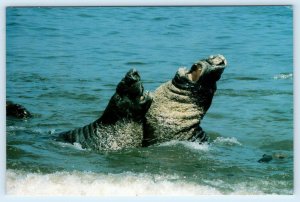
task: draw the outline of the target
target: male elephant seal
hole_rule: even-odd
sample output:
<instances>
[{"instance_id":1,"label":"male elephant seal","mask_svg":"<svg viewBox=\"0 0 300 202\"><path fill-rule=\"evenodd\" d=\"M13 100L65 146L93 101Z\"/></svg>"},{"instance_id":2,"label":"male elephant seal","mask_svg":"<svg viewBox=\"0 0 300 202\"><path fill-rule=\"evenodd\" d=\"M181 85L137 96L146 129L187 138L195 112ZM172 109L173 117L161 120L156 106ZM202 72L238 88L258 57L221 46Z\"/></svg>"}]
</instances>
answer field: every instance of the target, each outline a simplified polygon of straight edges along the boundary
<instances>
[{"instance_id":1,"label":"male elephant seal","mask_svg":"<svg viewBox=\"0 0 300 202\"><path fill-rule=\"evenodd\" d=\"M155 143L159 143L172 140L186 140L202 142L208 140L206 135L200 126L200 122L211 105L214 94L217 88L216 82L219 80L227 64L225 57L221 55L216 55L199 61L192 65L191 69L189 71L185 68L179 68L173 79L161 85L153 94L153 101L151 106L146 114L146 120L144 130L144 136L143 145L147 146Z\"/></svg>"},{"instance_id":2,"label":"male elephant seal","mask_svg":"<svg viewBox=\"0 0 300 202\"><path fill-rule=\"evenodd\" d=\"M32 117L31 113L23 106L18 104L16 104L10 101L6 101L6 116L18 118L24 119Z\"/></svg>"},{"instance_id":3,"label":"male elephant seal","mask_svg":"<svg viewBox=\"0 0 300 202\"><path fill-rule=\"evenodd\" d=\"M142 147L143 127L142 123L146 113L150 106L152 101L152 98L148 92L144 93L144 89L139 74L135 69L131 69L120 82L116 87L116 91L110 100L108 105L100 118L92 123L81 128L61 133L59 136L58 140L74 143L76 142L81 144L83 148L87 148L95 150L116 150L124 148L138 147Z\"/></svg>"}]
</instances>

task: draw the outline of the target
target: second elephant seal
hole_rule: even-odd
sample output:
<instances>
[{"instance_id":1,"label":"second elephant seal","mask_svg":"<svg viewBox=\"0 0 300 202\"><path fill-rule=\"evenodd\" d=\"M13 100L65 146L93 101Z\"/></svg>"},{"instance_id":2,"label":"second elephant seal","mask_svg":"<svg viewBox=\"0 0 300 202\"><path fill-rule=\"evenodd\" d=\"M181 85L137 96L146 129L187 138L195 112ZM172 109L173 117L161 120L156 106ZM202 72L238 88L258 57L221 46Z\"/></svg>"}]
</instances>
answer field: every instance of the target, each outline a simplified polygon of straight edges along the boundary
<instances>
[{"instance_id":1,"label":"second elephant seal","mask_svg":"<svg viewBox=\"0 0 300 202\"><path fill-rule=\"evenodd\" d=\"M152 99L149 93L145 92L139 74L135 69L131 69L120 82L117 87L115 93L110 100L102 116L92 123L80 128L61 133L57 139L58 140L73 143L80 143L82 147L94 150L117 150L125 148L140 147L142 146L143 130L143 122L145 114L151 105Z\"/></svg>"},{"instance_id":2,"label":"second elephant seal","mask_svg":"<svg viewBox=\"0 0 300 202\"><path fill-rule=\"evenodd\" d=\"M143 145L147 146L152 144L164 142L172 140L189 140L202 142L208 140L206 135L200 126L200 122L211 105L214 94L217 89L216 83L220 78L227 64L226 58L222 55L214 55L200 60L192 65L191 69L179 68L179 69L172 80L165 83L158 87L153 94L153 101L151 106L146 114L146 120L144 130L144 138Z\"/></svg>"}]
</instances>

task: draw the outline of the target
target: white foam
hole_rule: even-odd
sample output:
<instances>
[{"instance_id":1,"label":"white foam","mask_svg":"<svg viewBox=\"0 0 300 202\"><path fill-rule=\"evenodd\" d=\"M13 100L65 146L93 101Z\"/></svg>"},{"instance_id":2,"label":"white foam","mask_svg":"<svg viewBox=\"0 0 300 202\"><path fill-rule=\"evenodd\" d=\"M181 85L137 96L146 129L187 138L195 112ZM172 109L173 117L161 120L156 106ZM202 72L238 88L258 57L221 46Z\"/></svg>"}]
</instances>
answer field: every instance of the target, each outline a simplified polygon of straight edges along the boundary
<instances>
[{"instance_id":1,"label":"white foam","mask_svg":"<svg viewBox=\"0 0 300 202\"><path fill-rule=\"evenodd\" d=\"M213 187L223 187L223 189L228 189L232 190L231 192L227 192L226 194L231 195L263 195L267 194L269 195L271 194L276 195L276 193L278 193L282 195L289 195L293 194L293 190L291 189L285 188L281 188L286 186L287 182L276 180L271 180L259 179L252 181L246 181L240 182L235 184L229 183L220 179L215 179L217 180L204 180L205 183ZM278 184L282 185L282 187L278 187Z\"/></svg>"},{"instance_id":2,"label":"white foam","mask_svg":"<svg viewBox=\"0 0 300 202\"><path fill-rule=\"evenodd\" d=\"M242 144L234 137L217 137L213 142L218 144L227 145L237 145L241 146Z\"/></svg>"},{"instance_id":3,"label":"white foam","mask_svg":"<svg viewBox=\"0 0 300 202\"><path fill-rule=\"evenodd\" d=\"M293 78L293 74L291 73L283 73L281 74L275 75L273 78L277 80L278 79L292 79Z\"/></svg>"},{"instance_id":4,"label":"white foam","mask_svg":"<svg viewBox=\"0 0 300 202\"><path fill-rule=\"evenodd\" d=\"M159 195L200 195L223 194L212 187L179 181L177 176L162 175L136 174L128 172L120 174L100 174L89 172L80 172L76 171L72 172L59 172L48 174L27 173L13 170L8 170L7 173L6 191L8 195L29 195L33 196L48 195L75 195L86 196L84 195L93 196L97 195L106 196L136 196Z\"/></svg>"},{"instance_id":5,"label":"white foam","mask_svg":"<svg viewBox=\"0 0 300 202\"><path fill-rule=\"evenodd\" d=\"M204 180L205 185L201 185L181 180L175 175L163 175L135 174L130 172L126 172L119 174L109 174L73 171L74 172L57 172L49 174L29 173L13 170L7 170L6 177L6 192L8 195L29 196L60 196L64 195L81 196L148 196L153 195L184 196L211 195L231 194L232 195L249 195L253 194L258 195L266 194L266 190L273 190L270 192L275 192L282 194L293 194L291 190L278 188L274 185L281 183L277 181L266 181L264 180L252 182L241 182L234 185L220 179L210 180ZM231 190L228 193L217 189L222 186L222 190Z\"/></svg>"},{"instance_id":6,"label":"white foam","mask_svg":"<svg viewBox=\"0 0 300 202\"><path fill-rule=\"evenodd\" d=\"M57 142L60 146L65 147L74 148L72 149L81 150L86 150L88 149L84 149L81 144L76 142L72 144L70 143L61 142Z\"/></svg>"},{"instance_id":7,"label":"white foam","mask_svg":"<svg viewBox=\"0 0 300 202\"><path fill-rule=\"evenodd\" d=\"M9 134L15 134L15 132L20 131L30 131L34 134L42 134L45 132L42 129L38 128L29 130L28 128L21 126L7 126L6 129Z\"/></svg>"},{"instance_id":8,"label":"white foam","mask_svg":"<svg viewBox=\"0 0 300 202\"><path fill-rule=\"evenodd\" d=\"M172 140L164 143L162 143L157 146L171 146L180 145L184 146L184 147L192 150L205 151L209 151L209 145L207 143L203 143L199 144L199 142L182 141L176 140Z\"/></svg>"},{"instance_id":9,"label":"white foam","mask_svg":"<svg viewBox=\"0 0 300 202\"><path fill-rule=\"evenodd\" d=\"M7 134L11 136L16 135L17 130L18 131L22 131L26 129L25 127L17 126L7 126L6 129Z\"/></svg>"},{"instance_id":10,"label":"white foam","mask_svg":"<svg viewBox=\"0 0 300 202\"><path fill-rule=\"evenodd\" d=\"M56 130L54 129L52 129L47 132L51 135L52 135L56 133Z\"/></svg>"},{"instance_id":11,"label":"white foam","mask_svg":"<svg viewBox=\"0 0 300 202\"><path fill-rule=\"evenodd\" d=\"M7 126L6 129L8 131L21 131L27 129L25 127L19 126Z\"/></svg>"}]
</instances>

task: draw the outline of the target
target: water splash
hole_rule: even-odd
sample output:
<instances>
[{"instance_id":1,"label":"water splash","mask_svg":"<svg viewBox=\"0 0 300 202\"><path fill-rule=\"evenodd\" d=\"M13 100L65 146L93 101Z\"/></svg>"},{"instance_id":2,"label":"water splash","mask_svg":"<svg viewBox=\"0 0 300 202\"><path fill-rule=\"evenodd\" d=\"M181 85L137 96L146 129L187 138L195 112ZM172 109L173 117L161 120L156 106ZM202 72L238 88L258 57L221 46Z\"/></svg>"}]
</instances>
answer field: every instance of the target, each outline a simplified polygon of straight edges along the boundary
<instances>
[{"instance_id":1,"label":"water splash","mask_svg":"<svg viewBox=\"0 0 300 202\"><path fill-rule=\"evenodd\" d=\"M248 194L265 194L270 192L270 188L279 183L287 183L282 181L272 181L268 182L264 180L260 179L258 181L242 182L235 184L229 184L221 179L209 180L203 180L205 184L198 184L191 182L186 182L176 175L159 175L144 173L137 174L131 172L127 172L116 174L110 174L74 171L70 172L58 172L47 174L26 172L9 169L6 174L6 179L7 195L37 196L61 195L88 196L144 196L157 195L180 196L214 195L229 194L235 195ZM283 190L279 187L271 192L276 193L292 194L292 191L285 189ZM231 191L224 191L224 187L230 187Z\"/></svg>"},{"instance_id":2,"label":"water splash","mask_svg":"<svg viewBox=\"0 0 300 202\"><path fill-rule=\"evenodd\" d=\"M209 145L207 143L203 143L201 144L198 142L183 141L175 140L171 140L173 141L169 141L164 143L162 143L157 146L161 146L163 147L168 146L172 146L181 145L188 149L196 151L209 151Z\"/></svg>"},{"instance_id":3,"label":"water splash","mask_svg":"<svg viewBox=\"0 0 300 202\"><path fill-rule=\"evenodd\" d=\"M60 147L65 147L72 148L78 150L84 151L88 149L84 149L81 144L76 142L72 144L68 143L60 142L58 142L58 145L62 146Z\"/></svg>"},{"instance_id":4,"label":"water splash","mask_svg":"<svg viewBox=\"0 0 300 202\"><path fill-rule=\"evenodd\" d=\"M43 195L79 195L83 196L86 195L93 196L97 195L106 196L128 196L151 195L183 195L220 194L222 193L212 187L204 185L199 185L178 180L178 176L168 175L135 174L130 172L126 172L119 174L107 174L88 172L80 172L76 171L70 172L57 172L49 174L31 173L21 172L23 171L7 170L7 194L12 195L36 195L34 196Z\"/></svg>"},{"instance_id":5,"label":"water splash","mask_svg":"<svg viewBox=\"0 0 300 202\"><path fill-rule=\"evenodd\" d=\"M21 126L7 126L6 129L8 132L15 131L21 131L26 130L26 128Z\"/></svg>"},{"instance_id":6,"label":"water splash","mask_svg":"<svg viewBox=\"0 0 300 202\"><path fill-rule=\"evenodd\" d=\"M233 145L237 145L241 146L242 144L234 137L217 137L213 142L217 144L226 145L232 146Z\"/></svg>"},{"instance_id":7,"label":"water splash","mask_svg":"<svg viewBox=\"0 0 300 202\"><path fill-rule=\"evenodd\" d=\"M273 77L275 80L284 79L292 79L293 78L293 74L291 73L280 73L282 74L278 74Z\"/></svg>"}]
</instances>

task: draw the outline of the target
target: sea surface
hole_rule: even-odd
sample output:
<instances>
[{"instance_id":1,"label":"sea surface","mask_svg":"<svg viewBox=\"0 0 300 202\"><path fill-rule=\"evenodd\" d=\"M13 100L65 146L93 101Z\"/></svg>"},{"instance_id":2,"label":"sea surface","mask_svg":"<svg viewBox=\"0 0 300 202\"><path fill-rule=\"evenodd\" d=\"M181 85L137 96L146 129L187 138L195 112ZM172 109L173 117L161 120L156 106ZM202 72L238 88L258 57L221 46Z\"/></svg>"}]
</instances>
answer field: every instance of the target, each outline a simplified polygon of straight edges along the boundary
<instances>
[{"instance_id":1,"label":"sea surface","mask_svg":"<svg viewBox=\"0 0 300 202\"><path fill-rule=\"evenodd\" d=\"M127 195L134 196L157 195L234 195L239 194L260 195L271 194L288 195L293 194L294 175L293 132L293 8L288 6L216 7L200 7L7 7L6 12L6 99L25 106L33 115L31 119L19 120L9 117L6 121L7 158L6 171L6 194L13 195ZM201 145L190 142L176 140L142 148L97 152L82 148L79 144L70 144L53 141L57 133L86 125L101 116L118 83L129 69L135 67L140 73L146 90L153 91L163 83L173 78L178 68L182 66L190 67L192 63L211 54L222 54L227 58L228 66L218 84L218 88L211 107L202 121L201 126L210 136L210 142ZM267 163L258 163L263 154L273 155L273 160Z\"/></svg>"}]
</instances>

